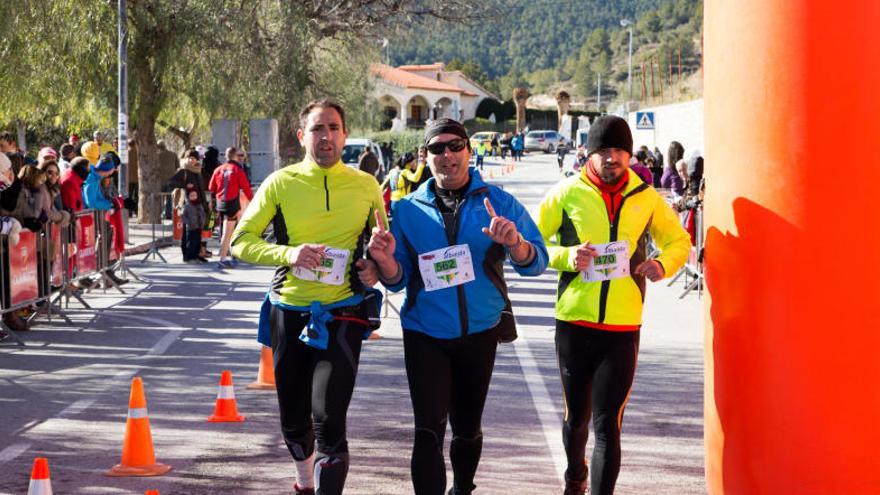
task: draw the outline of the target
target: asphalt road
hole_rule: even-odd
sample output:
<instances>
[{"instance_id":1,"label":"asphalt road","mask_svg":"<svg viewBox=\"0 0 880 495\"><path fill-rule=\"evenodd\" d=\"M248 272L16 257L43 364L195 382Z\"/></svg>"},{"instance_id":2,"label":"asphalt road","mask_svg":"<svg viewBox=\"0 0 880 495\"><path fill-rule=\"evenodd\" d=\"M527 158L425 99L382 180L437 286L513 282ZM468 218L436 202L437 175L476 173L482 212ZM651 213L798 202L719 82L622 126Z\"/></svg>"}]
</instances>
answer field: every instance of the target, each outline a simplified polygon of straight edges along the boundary
<instances>
[{"instance_id":1,"label":"asphalt road","mask_svg":"<svg viewBox=\"0 0 880 495\"><path fill-rule=\"evenodd\" d=\"M55 493L132 494L156 487L163 494L209 494L290 493L295 471L280 436L275 393L244 388L255 378L260 351L255 336L257 313L272 270L244 265L234 271L182 264L177 247L163 250L170 263L132 263L133 269L148 282L127 284L126 295L96 290L86 298L98 310L90 312L72 304L65 312L71 321L43 322L25 335L28 347L0 346L0 494L26 494L33 457L48 456ZM617 491L624 494L704 494L702 400L702 304L695 293L678 300L682 284L649 286L637 375L624 421L623 464ZM477 493L561 493L561 474L564 469L561 436L562 401L553 345L553 310L555 274L523 279L507 270L520 338L513 344L500 345L484 419L484 454L476 477ZM409 459L412 437L411 411L404 368L401 332L398 317L390 307L378 340L365 343L348 425L352 464L346 494L410 494ZM155 478L108 478L102 474L120 459L131 376L143 376L157 460L174 467L167 475ZM533 209L549 186L559 179L554 156L531 155L513 173L501 176L501 167L490 161L485 174ZM232 370L239 411L248 417L244 423L214 424L205 420L213 411L220 371ZM399 306L402 297L393 295L390 303Z\"/></svg>"}]
</instances>

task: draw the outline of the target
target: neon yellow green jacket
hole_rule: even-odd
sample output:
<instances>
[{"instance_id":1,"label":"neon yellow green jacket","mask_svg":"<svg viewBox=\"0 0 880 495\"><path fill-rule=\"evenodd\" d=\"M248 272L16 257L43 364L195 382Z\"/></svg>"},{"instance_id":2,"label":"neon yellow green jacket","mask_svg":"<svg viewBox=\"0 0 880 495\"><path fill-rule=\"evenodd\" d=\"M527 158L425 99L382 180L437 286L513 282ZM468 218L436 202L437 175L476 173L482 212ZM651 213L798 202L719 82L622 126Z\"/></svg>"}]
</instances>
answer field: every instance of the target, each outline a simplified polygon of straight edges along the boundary
<instances>
[{"instance_id":1,"label":"neon yellow green jacket","mask_svg":"<svg viewBox=\"0 0 880 495\"><path fill-rule=\"evenodd\" d=\"M329 304L352 296L359 283L356 272L351 265L363 255L363 239L368 240L371 227L375 224L373 211L378 210L386 223L384 204L375 178L363 172L347 167L340 162L327 169L307 160L274 172L263 182L246 210L233 235L232 254L238 258L251 263L279 267L272 285L273 295L282 303L294 306L306 306L316 301L322 304ZM293 276L290 269L291 254L295 247L313 243L350 251L344 284L338 286L300 279ZM264 241L261 235L272 222L278 244Z\"/></svg>"},{"instance_id":2,"label":"neon yellow green jacket","mask_svg":"<svg viewBox=\"0 0 880 495\"><path fill-rule=\"evenodd\" d=\"M397 177L397 181L394 188L392 189L391 198L392 201L398 201L410 193L412 189L413 184L420 180L425 167L425 162L420 162L415 171L413 171L405 167L402 169Z\"/></svg>"},{"instance_id":3,"label":"neon yellow green jacket","mask_svg":"<svg viewBox=\"0 0 880 495\"><path fill-rule=\"evenodd\" d=\"M589 322L598 328L609 327L637 326L641 324L645 285L644 277L634 275L603 282L585 282L574 269L574 259L577 246L587 241L596 244L625 240L629 243L630 272L647 258L647 232L662 253L655 258L663 265L666 277L672 276L685 264L691 245L689 236L681 226L677 215L654 189L646 184L629 169L629 182L623 192L623 201L616 219L616 227L611 224L601 192L587 179L579 175L564 179L548 192L539 207L537 224L547 245L550 257L549 266L559 271L559 281L557 291L556 318L560 320Z\"/></svg>"}]
</instances>

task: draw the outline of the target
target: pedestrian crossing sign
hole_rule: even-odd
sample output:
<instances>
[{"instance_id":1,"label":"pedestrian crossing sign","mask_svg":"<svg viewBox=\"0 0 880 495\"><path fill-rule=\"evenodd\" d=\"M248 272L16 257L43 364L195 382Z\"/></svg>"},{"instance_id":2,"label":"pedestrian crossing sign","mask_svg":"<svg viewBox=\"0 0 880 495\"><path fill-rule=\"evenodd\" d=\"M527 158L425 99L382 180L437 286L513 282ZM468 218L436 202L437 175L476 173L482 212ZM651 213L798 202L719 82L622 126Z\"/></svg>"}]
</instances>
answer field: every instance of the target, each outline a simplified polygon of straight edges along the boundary
<instances>
[{"instance_id":1,"label":"pedestrian crossing sign","mask_svg":"<svg viewBox=\"0 0 880 495\"><path fill-rule=\"evenodd\" d=\"M636 129L653 130L655 127L654 112L636 112Z\"/></svg>"}]
</instances>

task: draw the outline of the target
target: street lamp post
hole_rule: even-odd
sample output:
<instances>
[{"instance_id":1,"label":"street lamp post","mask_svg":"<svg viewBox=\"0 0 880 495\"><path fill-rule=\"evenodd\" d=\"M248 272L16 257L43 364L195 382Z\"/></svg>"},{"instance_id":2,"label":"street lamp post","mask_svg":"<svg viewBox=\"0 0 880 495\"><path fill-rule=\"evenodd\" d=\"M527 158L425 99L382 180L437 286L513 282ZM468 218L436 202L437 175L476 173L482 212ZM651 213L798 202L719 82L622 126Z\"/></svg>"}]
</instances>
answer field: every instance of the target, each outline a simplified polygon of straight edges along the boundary
<instances>
[{"instance_id":1,"label":"street lamp post","mask_svg":"<svg viewBox=\"0 0 880 495\"><path fill-rule=\"evenodd\" d=\"M629 27L629 42L628 73L628 92L627 111L630 111L629 105L632 100L632 58L633 36L633 24L631 20L627 19L622 19L619 24L623 27Z\"/></svg>"}]
</instances>

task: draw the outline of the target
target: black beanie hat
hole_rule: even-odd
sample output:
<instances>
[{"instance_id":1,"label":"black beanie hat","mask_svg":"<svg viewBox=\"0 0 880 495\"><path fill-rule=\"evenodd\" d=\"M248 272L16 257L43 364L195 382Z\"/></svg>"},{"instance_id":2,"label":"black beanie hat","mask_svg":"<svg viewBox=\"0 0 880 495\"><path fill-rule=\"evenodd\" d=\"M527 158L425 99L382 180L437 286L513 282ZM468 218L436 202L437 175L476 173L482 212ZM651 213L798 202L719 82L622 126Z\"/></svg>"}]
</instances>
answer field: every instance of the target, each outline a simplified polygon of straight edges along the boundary
<instances>
[{"instance_id":1,"label":"black beanie hat","mask_svg":"<svg viewBox=\"0 0 880 495\"><path fill-rule=\"evenodd\" d=\"M434 137L438 135L447 133L457 135L464 139L468 140L468 135L464 126L458 121L448 118L443 118L432 121L430 125L425 128L425 142L426 144Z\"/></svg>"},{"instance_id":2,"label":"black beanie hat","mask_svg":"<svg viewBox=\"0 0 880 495\"><path fill-rule=\"evenodd\" d=\"M629 127L627 123L623 118L611 115L606 115L596 119L589 129L587 143L587 156L602 149L617 148L627 151L631 156L633 151L633 138Z\"/></svg>"}]
</instances>

